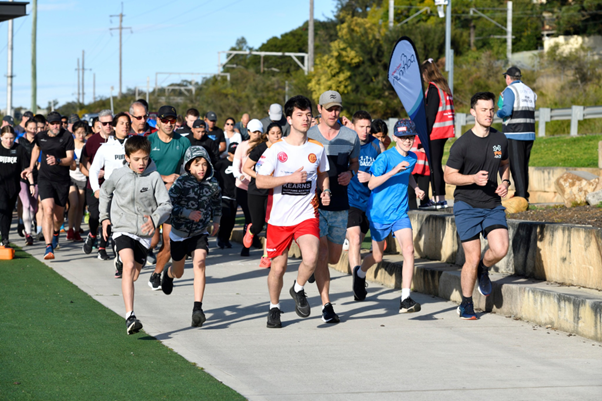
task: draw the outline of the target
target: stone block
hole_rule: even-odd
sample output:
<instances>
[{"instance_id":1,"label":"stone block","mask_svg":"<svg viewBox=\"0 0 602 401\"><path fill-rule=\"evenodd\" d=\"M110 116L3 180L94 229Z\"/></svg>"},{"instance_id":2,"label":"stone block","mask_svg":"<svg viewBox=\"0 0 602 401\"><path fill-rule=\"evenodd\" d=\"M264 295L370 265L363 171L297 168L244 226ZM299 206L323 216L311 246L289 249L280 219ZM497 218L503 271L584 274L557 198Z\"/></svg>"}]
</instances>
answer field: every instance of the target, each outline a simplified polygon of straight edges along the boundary
<instances>
[{"instance_id":1,"label":"stone block","mask_svg":"<svg viewBox=\"0 0 602 401\"><path fill-rule=\"evenodd\" d=\"M562 174L555 182L555 187L557 191L562 197L566 207L571 207L577 204L584 204L586 201L586 195L596 189L600 180L600 177L591 173L580 171L573 171Z\"/></svg>"},{"instance_id":2,"label":"stone block","mask_svg":"<svg viewBox=\"0 0 602 401\"><path fill-rule=\"evenodd\" d=\"M586 200L589 205L594 205L592 206L598 205L601 201L602 203L602 190L597 190L599 191L591 192L586 195Z\"/></svg>"},{"instance_id":3,"label":"stone block","mask_svg":"<svg viewBox=\"0 0 602 401\"><path fill-rule=\"evenodd\" d=\"M529 206L529 202L524 198L516 196L509 199L502 200L502 204L506 209L506 214L519 213L527 210Z\"/></svg>"}]
</instances>

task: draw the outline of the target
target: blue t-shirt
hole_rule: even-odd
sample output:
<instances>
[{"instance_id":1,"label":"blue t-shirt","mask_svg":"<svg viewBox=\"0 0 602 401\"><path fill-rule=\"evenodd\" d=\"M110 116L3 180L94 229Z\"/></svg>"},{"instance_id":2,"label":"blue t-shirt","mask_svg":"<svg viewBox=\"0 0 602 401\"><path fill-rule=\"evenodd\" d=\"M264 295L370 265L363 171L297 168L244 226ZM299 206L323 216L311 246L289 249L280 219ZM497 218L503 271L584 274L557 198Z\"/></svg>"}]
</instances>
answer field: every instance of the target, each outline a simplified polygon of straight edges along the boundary
<instances>
[{"instance_id":1,"label":"blue t-shirt","mask_svg":"<svg viewBox=\"0 0 602 401\"><path fill-rule=\"evenodd\" d=\"M408 156L402 156L395 147L380 154L372 165L370 171L373 176L381 176L390 171L401 162L406 161L410 164L408 167L390 178L378 187L372 190L368 205L367 214L370 221L381 224L391 224L407 217L408 208L408 193L407 191L410 175L417 161L416 155L412 152L408 152Z\"/></svg>"},{"instance_id":2,"label":"blue t-shirt","mask_svg":"<svg viewBox=\"0 0 602 401\"><path fill-rule=\"evenodd\" d=\"M360 183L356 174L355 173L348 186L348 196L349 206L356 208L365 212L367 208L369 198L371 192L368 186L368 183ZM372 165L380 153L379 140L376 138L370 135L366 144L360 146L359 167L359 171L365 172L369 172Z\"/></svg>"}]
</instances>

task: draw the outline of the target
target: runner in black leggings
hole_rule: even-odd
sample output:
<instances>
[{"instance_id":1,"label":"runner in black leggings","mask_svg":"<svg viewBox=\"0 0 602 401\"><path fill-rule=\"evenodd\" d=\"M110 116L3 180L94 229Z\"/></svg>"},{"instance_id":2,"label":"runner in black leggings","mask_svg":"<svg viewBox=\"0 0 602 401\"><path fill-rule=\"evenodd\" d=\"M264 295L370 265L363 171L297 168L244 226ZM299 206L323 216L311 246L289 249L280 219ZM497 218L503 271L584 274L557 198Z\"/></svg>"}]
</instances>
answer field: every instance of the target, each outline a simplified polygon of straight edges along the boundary
<instances>
[{"instance_id":1,"label":"runner in black leggings","mask_svg":"<svg viewBox=\"0 0 602 401\"><path fill-rule=\"evenodd\" d=\"M0 162L0 234L2 238L1 246L9 247L9 234L13 211L15 207L20 190L20 176L21 172L29 167L29 161L25 148L14 142L16 137L14 129L10 126L6 126L1 129ZM33 186L33 176L29 173L28 178Z\"/></svg>"},{"instance_id":2,"label":"runner in black leggings","mask_svg":"<svg viewBox=\"0 0 602 401\"><path fill-rule=\"evenodd\" d=\"M243 167L243 172L251 177L248 189L248 204L251 217L251 222L243 239L243 243L245 247L249 248L257 238L257 236L263 229L266 218L269 190L257 188L255 182L256 173L255 166L258 162L266 149L279 140L282 136L282 128L276 123L271 123L258 140L252 141L249 148L248 158ZM264 253L261 259L260 266L265 268L270 267L271 263L264 246Z\"/></svg>"}]
</instances>

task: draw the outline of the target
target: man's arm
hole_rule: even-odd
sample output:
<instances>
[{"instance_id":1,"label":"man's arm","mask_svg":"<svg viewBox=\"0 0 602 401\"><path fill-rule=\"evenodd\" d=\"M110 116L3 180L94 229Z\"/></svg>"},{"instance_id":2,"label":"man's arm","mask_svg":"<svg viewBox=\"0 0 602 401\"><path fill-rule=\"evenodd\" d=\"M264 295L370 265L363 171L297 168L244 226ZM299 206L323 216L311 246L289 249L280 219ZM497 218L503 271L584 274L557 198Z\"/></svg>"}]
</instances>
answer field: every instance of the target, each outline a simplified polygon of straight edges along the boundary
<instances>
[{"instance_id":1,"label":"man's arm","mask_svg":"<svg viewBox=\"0 0 602 401\"><path fill-rule=\"evenodd\" d=\"M307 172L303 171L303 166L290 175L276 177L265 175L258 174L256 180L256 186L261 189L272 189L287 183L296 183L298 184L307 182Z\"/></svg>"},{"instance_id":2,"label":"man's arm","mask_svg":"<svg viewBox=\"0 0 602 401\"><path fill-rule=\"evenodd\" d=\"M497 116L501 118L508 117L512 115L513 107L515 98L514 93L511 88L507 88L502 92L503 101L503 105L501 109L497 111Z\"/></svg>"},{"instance_id":3,"label":"man's arm","mask_svg":"<svg viewBox=\"0 0 602 401\"><path fill-rule=\"evenodd\" d=\"M70 167L71 164L74 159L74 151L72 150L67 150L66 153L66 157L61 159L60 160L59 166L68 167Z\"/></svg>"},{"instance_id":4,"label":"man's arm","mask_svg":"<svg viewBox=\"0 0 602 401\"><path fill-rule=\"evenodd\" d=\"M373 190L381 185L386 182L389 178L393 176L399 172L406 169L409 164L407 161L403 161L396 166L391 170L383 174L384 175L376 176L372 175L368 183L369 190Z\"/></svg>"},{"instance_id":5,"label":"man's arm","mask_svg":"<svg viewBox=\"0 0 602 401\"><path fill-rule=\"evenodd\" d=\"M451 168L451 167L446 165L444 172L444 181L450 185L461 186L476 184L480 186L484 186L486 184L488 177L487 171L481 171L476 174L472 175L464 175L460 173L458 169Z\"/></svg>"}]
</instances>

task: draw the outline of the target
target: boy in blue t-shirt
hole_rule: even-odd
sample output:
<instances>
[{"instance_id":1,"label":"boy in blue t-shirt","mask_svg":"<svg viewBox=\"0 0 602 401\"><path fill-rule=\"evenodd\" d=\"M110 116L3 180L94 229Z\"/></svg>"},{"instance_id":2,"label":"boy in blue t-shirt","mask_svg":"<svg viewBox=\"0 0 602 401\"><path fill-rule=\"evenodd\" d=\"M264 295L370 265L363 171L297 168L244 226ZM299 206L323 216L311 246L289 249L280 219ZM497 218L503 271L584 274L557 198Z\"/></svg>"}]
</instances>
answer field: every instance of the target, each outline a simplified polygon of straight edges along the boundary
<instances>
[{"instance_id":1,"label":"boy in blue t-shirt","mask_svg":"<svg viewBox=\"0 0 602 401\"><path fill-rule=\"evenodd\" d=\"M382 261L385 241L389 234L394 233L399 243L404 259L402 277L402 288L400 304L400 313L417 312L422 308L410 296L410 288L413 276L414 264L413 233L410 220L408 216L408 185L412 186L420 199L424 198L425 192L418 188L411 174L417 161L416 155L410 151L417 133L414 123L409 119L401 119L394 126L394 137L396 146L380 154L370 168L371 177L367 185L372 190L368 204L367 212L373 244L371 253L365 257L359 269L354 269L353 280L354 294L358 300L364 299L367 293L365 289L365 281L366 273L369 267Z\"/></svg>"}]
</instances>

